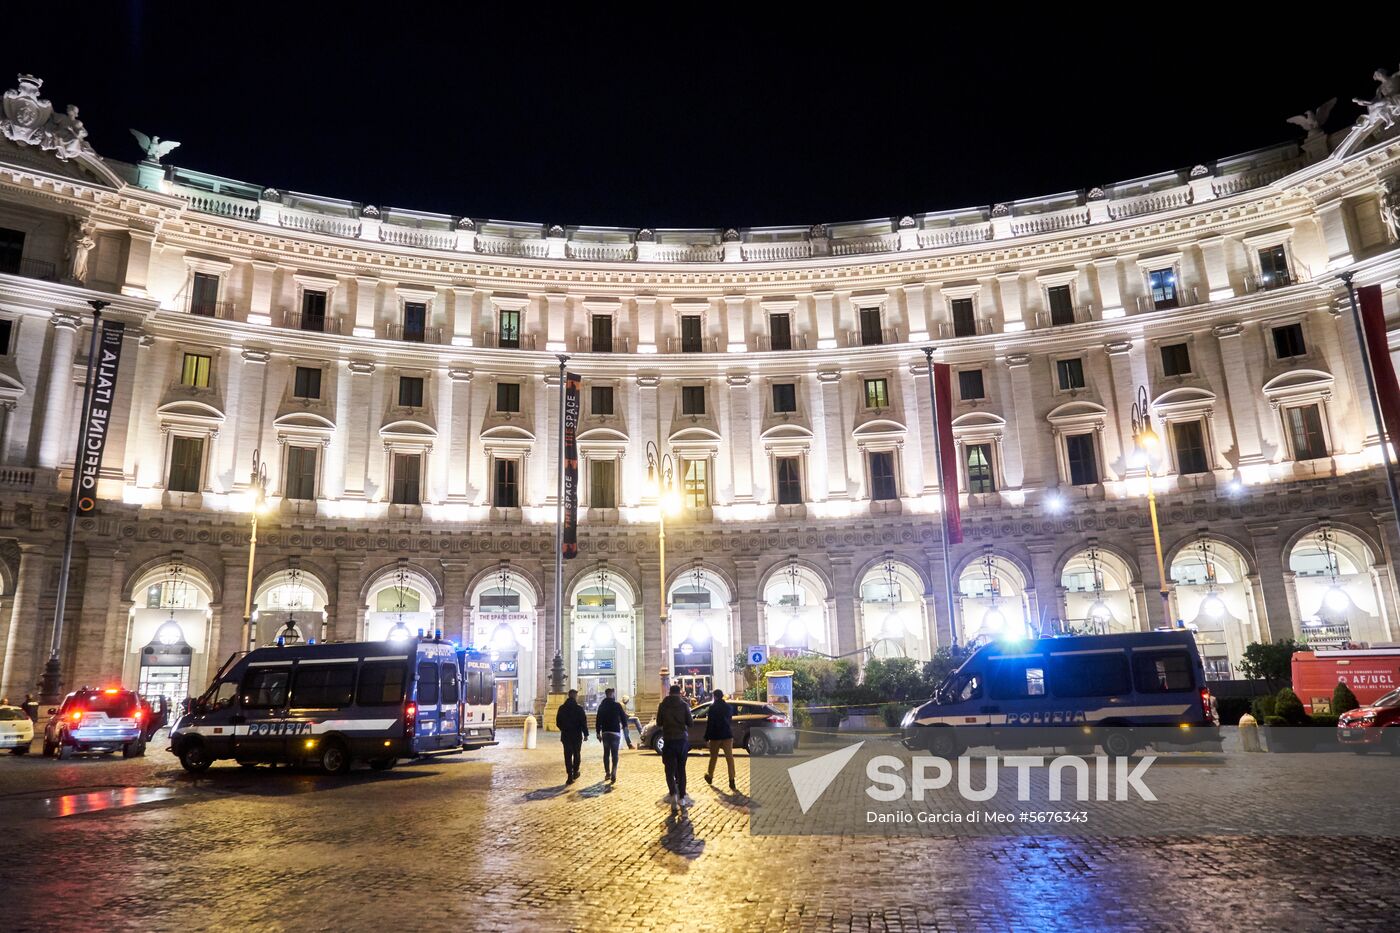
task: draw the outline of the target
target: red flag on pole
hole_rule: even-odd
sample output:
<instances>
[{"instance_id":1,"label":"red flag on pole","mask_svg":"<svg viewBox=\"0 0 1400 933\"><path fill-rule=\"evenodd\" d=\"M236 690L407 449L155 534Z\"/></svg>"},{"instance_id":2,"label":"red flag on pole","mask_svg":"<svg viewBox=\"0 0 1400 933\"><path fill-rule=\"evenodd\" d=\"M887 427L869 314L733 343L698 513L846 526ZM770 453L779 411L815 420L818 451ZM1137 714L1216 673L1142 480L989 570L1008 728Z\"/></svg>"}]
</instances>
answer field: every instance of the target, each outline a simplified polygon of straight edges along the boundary
<instances>
[{"instance_id":1,"label":"red flag on pole","mask_svg":"<svg viewBox=\"0 0 1400 933\"><path fill-rule=\"evenodd\" d=\"M940 470L941 492L949 545L961 543L963 539L961 528L958 486L958 475L956 451L952 428L951 369L948 364L936 363L934 367L934 381L936 432Z\"/></svg>"},{"instance_id":2,"label":"red flag on pole","mask_svg":"<svg viewBox=\"0 0 1400 933\"><path fill-rule=\"evenodd\" d=\"M1400 390L1389 349L1380 285L1371 285L1356 288L1367 345L1366 350L1370 359L1385 431L1392 445L1400 445Z\"/></svg>"}]
</instances>

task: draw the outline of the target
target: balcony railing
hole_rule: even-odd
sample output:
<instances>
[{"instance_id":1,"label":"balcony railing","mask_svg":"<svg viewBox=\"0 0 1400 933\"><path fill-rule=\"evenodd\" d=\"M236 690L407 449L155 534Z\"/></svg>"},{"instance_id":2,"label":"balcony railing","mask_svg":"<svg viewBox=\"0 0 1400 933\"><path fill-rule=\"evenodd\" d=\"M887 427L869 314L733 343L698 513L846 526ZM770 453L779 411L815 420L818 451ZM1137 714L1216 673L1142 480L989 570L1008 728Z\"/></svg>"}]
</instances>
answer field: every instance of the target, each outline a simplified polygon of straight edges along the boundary
<instances>
[{"instance_id":1,"label":"balcony railing","mask_svg":"<svg viewBox=\"0 0 1400 933\"><path fill-rule=\"evenodd\" d=\"M717 338L708 337L694 338L687 338L674 336L667 339L667 353L708 353L719 352L719 342Z\"/></svg>"},{"instance_id":2,"label":"balcony railing","mask_svg":"<svg viewBox=\"0 0 1400 933\"><path fill-rule=\"evenodd\" d=\"M512 334L503 335L499 332L488 332L483 335L481 346L490 348L507 349L532 350L536 348L535 336L531 334Z\"/></svg>"},{"instance_id":3,"label":"balcony railing","mask_svg":"<svg viewBox=\"0 0 1400 933\"><path fill-rule=\"evenodd\" d=\"M340 334L339 322L336 316L332 314L306 314L300 311L292 311L286 313L284 317L284 327L288 329L333 334Z\"/></svg>"},{"instance_id":4,"label":"balcony railing","mask_svg":"<svg viewBox=\"0 0 1400 933\"><path fill-rule=\"evenodd\" d=\"M1073 307L1070 318L1061 317L1058 321L1050 310L1036 311L1035 318L1038 328L1048 328L1088 322L1093 319L1093 304L1085 304L1077 304Z\"/></svg>"},{"instance_id":5,"label":"balcony railing","mask_svg":"<svg viewBox=\"0 0 1400 933\"><path fill-rule=\"evenodd\" d=\"M1199 290L1194 286L1184 288L1178 287L1171 298L1159 301L1151 296L1139 296L1135 302L1136 310L1140 313L1158 310L1166 310L1192 306L1200 303L1199 296Z\"/></svg>"},{"instance_id":6,"label":"balcony railing","mask_svg":"<svg viewBox=\"0 0 1400 933\"><path fill-rule=\"evenodd\" d=\"M0 274L16 275L27 278L54 282L59 281L54 263L32 259L21 259L17 261L0 262Z\"/></svg>"},{"instance_id":7,"label":"balcony railing","mask_svg":"<svg viewBox=\"0 0 1400 933\"><path fill-rule=\"evenodd\" d=\"M982 336L993 333L992 323L988 320L980 318L973 322L973 329L969 332L965 331L960 333L954 323L946 321L938 323L938 333L941 339L950 339L964 337Z\"/></svg>"},{"instance_id":8,"label":"balcony railing","mask_svg":"<svg viewBox=\"0 0 1400 933\"><path fill-rule=\"evenodd\" d=\"M784 341L775 342L772 336L767 334L759 335L757 339L758 350L766 352L775 351L779 352L809 349L807 335L799 333L793 333Z\"/></svg>"},{"instance_id":9,"label":"balcony railing","mask_svg":"<svg viewBox=\"0 0 1400 933\"><path fill-rule=\"evenodd\" d=\"M438 326L406 326L402 324L391 324L388 328L388 338L398 341L437 344L441 343L442 328Z\"/></svg>"},{"instance_id":10,"label":"balcony railing","mask_svg":"<svg viewBox=\"0 0 1400 933\"><path fill-rule=\"evenodd\" d=\"M36 472L32 469L11 467L0 467L0 487L27 489L33 486Z\"/></svg>"},{"instance_id":11,"label":"balcony railing","mask_svg":"<svg viewBox=\"0 0 1400 933\"><path fill-rule=\"evenodd\" d=\"M230 320L234 318L236 312L232 301L209 301L190 298L187 302L185 311L192 316L208 317L223 320Z\"/></svg>"},{"instance_id":12,"label":"balcony railing","mask_svg":"<svg viewBox=\"0 0 1400 933\"><path fill-rule=\"evenodd\" d=\"M1264 291L1283 288L1296 284L1299 280L1289 271L1280 271L1282 272L1265 273L1252 277L1253 291Z\"/></svg>"},{"instance_id":13,"label":"balcony railing","mask_svg":"<svg viewBox=\"0 0 1400 933\"><path fill-rule=\"evenodd\" d=\"M595 353L627 353L630 349L628 340L624 337L612 336L605 339L588 336L580 336L576 342L576 352Z\"/></svg>"},{"instance_id":14,"label":"balcony railing","mask_svg":"<svg viewBox=\"0 0 1400 933\"><path fill-rule=\"evenodd\" d=\"M889 345L901 342L902 338L898 330L893 327L882 327L878 329L862 328L847 332L847 345L851 347Z\"/></svg>"}]
</instances>

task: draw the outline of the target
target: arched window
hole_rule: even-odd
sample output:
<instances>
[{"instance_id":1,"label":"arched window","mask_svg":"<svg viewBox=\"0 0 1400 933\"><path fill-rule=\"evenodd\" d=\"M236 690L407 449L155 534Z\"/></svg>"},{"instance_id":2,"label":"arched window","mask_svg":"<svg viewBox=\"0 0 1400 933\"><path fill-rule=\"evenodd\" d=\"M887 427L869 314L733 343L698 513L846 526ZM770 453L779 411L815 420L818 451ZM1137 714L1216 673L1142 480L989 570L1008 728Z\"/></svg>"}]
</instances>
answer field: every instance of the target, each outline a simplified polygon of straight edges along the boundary
<instances>
[{"instance_id":1,"label":"arched window","mask_svg":"<svg viewBox=\"0 0 1400 933\"><path fill-rule=\"evenodd\" d=\"M767 643L775 649L791 649L786 653L799 654L803 649L831 652L826 603L827 592L824 582L811 570L794 561L769 575L763 593L764 617Z\"/></svg>"},{"instance_id":2,"label":"arched window","mask_svg":"<svg viewBox=\"0 0 1400 933\"><path fill-rule=\"evenodd\" d=\"M993 638L1024 638L1028 631L1029 616L1025 577L1015 564L1002 556L988 552L965 566L959 576L958 584L962 639L969 644Z\"/></svg>"},{"instance_id":3,"label":"arched window","mask_svg":"<svg viewBox=\"0 0 1400 933\"><path fill-rule=\"evenodd\" d=\"M900 561L891 558L871 567L860 581L862 639L873 657L908 657L922 661L932 657L933 638L929 628L923 595L924 589L922 578L915 569Z\"/></svg>"},{"instance_id":4,"label":"arched window","mask_svg":"<svg viewBox=\"0 0 1400 933\"><path fill-rule=\"evenodd\" d=\"M1134 631L1138 629L1136 601L1131 588L1133 577L1131 569L1122 558L1099 547L1089 547L1071 556L1062 570L1061 585L1065 593L1064 622L1069 630L1083 634L1102 634L1115 632Z\"/></svg>"}]
</instances>

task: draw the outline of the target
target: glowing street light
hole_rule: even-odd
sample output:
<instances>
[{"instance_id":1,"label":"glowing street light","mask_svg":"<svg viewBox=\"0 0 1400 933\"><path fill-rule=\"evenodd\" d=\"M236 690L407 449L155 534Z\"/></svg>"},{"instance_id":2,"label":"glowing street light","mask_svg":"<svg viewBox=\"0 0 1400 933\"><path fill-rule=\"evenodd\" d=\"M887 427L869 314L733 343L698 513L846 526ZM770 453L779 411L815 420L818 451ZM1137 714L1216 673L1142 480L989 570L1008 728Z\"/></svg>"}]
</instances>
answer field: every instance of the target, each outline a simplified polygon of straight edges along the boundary
<instances>
[{"instance_id":1,"label":"glowing street light","mask_svg":"<svg viewBox=\"0 0 1400 933\"><path fill-rule=\"evenodd\" d=\"M258 521L260 512L265 508L265 500L267 485L267 466L260 459L260 450L254 449L252 456L252 466L250 483L253 499L251 514L251 529L245 593L245 606L243 618L242 643L250 650L255 647L252 623L251 603Z\"/></svg>"},{"instance_id":2,"label":"glowing street light","mask_svg":"<svg viewBox=\"0 0 1400 933\"><path fill-rule=\"evenodd\" d=\"M1160 591L1162 602L1164 624L1169 628L1173 627L1173 623L1164 565L1163 555L1150 459L1145 464L1148 492L1149 513L1152 528ZM1132 432L1139 448L1149 452L1160 445L1160 438L1152 428L1149 402L1145 386L1139 386L1137 398L1131 409L1131 420Z\"/></svg>"},{"instance_id":3,"label":"glowing street light","mask_svg":"<svg viewBox=\"0 0 1400 933\"><path fill-rule=\"evenodd\" d=\"M675 487L675 473L674 462L670 454L662 454L655 442L649 440L646 447L647 469L647 493L658 503L658 522L660 602L660 634L663 651L662 665L660 670L661 696L667 695L670 684L670 653L666 583L665 542L665 522L667 514L674 515L679 513L681 505L680 497Z\"/></svg>"}]
</instances>

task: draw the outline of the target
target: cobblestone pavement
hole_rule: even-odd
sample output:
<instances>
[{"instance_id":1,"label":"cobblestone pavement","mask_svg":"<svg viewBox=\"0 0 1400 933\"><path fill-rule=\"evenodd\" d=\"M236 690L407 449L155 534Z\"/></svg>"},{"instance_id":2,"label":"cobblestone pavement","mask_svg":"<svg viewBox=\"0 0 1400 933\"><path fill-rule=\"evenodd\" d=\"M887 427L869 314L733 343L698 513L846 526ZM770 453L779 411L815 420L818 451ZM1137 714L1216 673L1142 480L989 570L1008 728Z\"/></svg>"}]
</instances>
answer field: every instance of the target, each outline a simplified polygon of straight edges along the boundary
<instances>
[{"instance_id":1,"label":"cobblestone pavement","mask_svg":"<svg viewBox=\"0 0 1400 933\"><path fill-rule=\"evenodd\" d=\"M693 809L677 820L660 801L665 789L660 760L650 752L624 752L617 786L604 786L598 743L586 743L583 780L564 788L557 740L543 733L537 751L519 749L519 733L503 733L500 747L339 778L286 769L243 770L223 762L199 779L190 778L164 750L140 760L0 758L0 861L7 881L0 893L0 930L205 930L554 929L821 930L1079 929L1394 930L1400 910L1400 842L1378 839L1224 837L1211 839L751 837L748 799L706 786L699 757L689 763ZM739 755L739 787L748 787L748 760Z\"/></svg>"}]
</instances>

